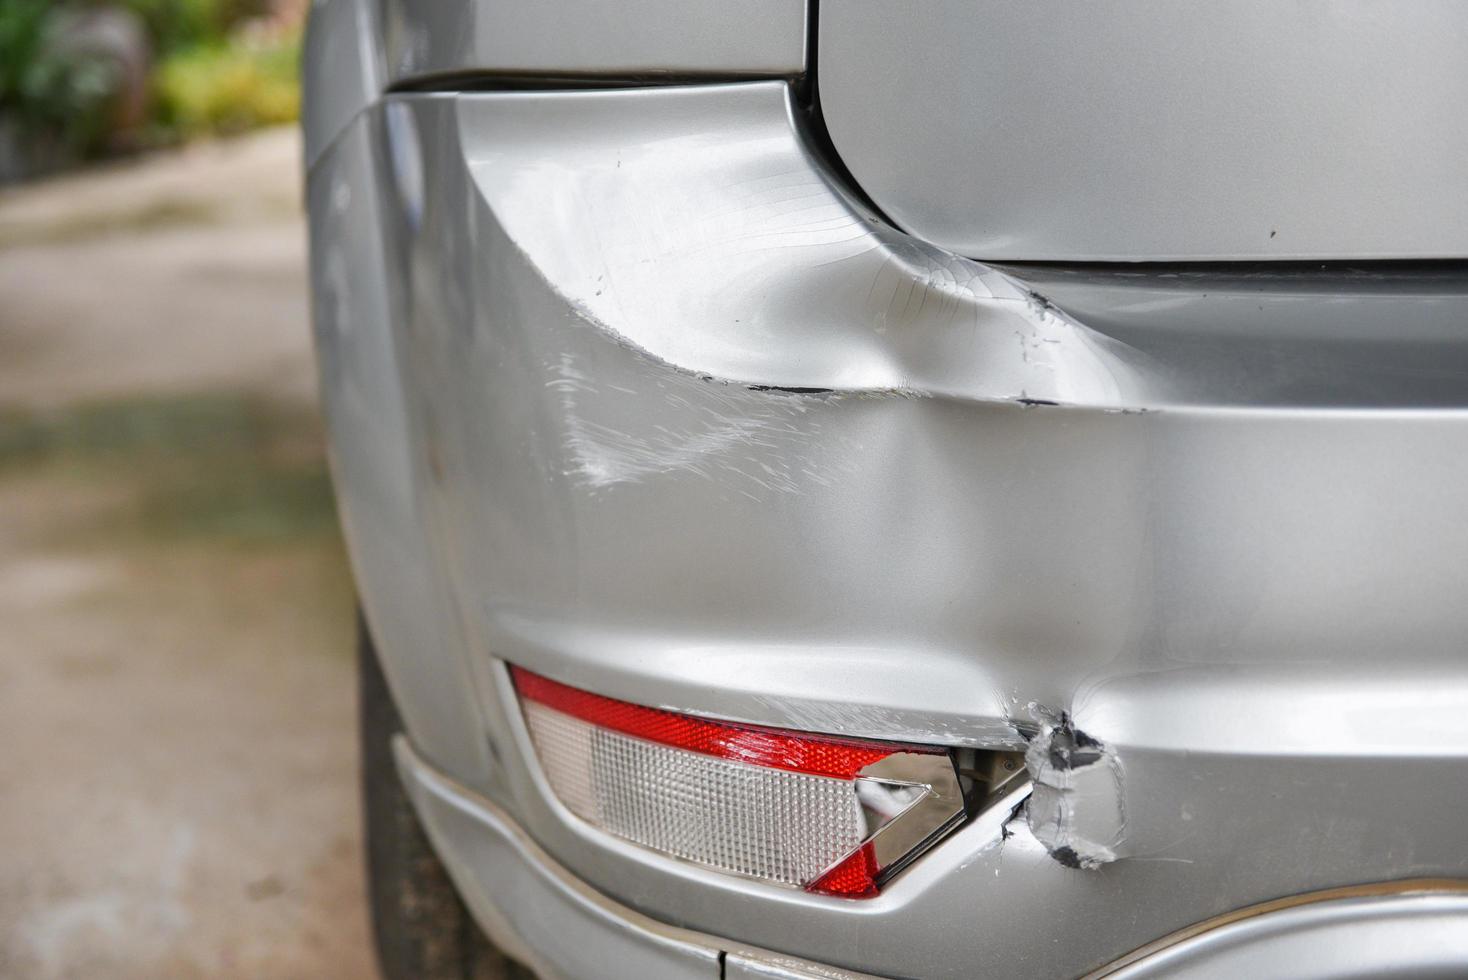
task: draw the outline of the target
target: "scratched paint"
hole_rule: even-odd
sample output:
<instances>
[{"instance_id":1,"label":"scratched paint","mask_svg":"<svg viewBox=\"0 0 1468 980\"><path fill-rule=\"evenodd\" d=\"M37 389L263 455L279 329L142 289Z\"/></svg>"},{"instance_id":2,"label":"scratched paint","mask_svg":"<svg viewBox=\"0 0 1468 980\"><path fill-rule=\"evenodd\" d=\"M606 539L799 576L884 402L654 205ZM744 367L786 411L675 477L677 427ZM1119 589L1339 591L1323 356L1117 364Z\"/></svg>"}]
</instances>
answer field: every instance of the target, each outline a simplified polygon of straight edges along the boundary
<instances>
[{"instance_id":1,"label":"scratched paint","mask_svg":"<svg viewBox=\"0 0 1468 980\"><path fill-rule=\"evenodd\" d=\"M770 494L795 494L810 486L830 486L836 475L809 462L826 438L818 409L836 404L840 396L759 392L670 370L647 373L645 391L599 382L578 366L575 357L567 352L550 366L551 379L545 385L558 396L565 427L566 475L598 490L679 474L724 484L735 492L754 499ZM620 430L600 419L610 415L608 402L638 403L651 398L669 411L659 413L660 423L635 432Z\"/></svg>"}]
</instances>

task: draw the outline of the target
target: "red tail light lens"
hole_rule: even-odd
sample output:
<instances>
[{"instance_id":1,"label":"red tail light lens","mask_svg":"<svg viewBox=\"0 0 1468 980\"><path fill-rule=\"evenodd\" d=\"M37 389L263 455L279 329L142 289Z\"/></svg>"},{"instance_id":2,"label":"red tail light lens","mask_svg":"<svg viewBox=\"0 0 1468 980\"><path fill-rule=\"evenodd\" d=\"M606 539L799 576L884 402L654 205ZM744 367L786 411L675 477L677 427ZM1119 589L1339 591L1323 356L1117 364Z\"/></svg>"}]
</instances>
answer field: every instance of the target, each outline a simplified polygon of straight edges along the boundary
<instances>
[{"instance_id":1,"label":"red tail light lens","mask_svg":"<svg viewBox=\"0 0 1468 980\"><path fill-rule=\"evenodd\" d=\"M885 877L962 819L963 803L951 757L940 748L861 740L715 721L599 696L514 667L512 673L538 759L557 798L578 817L610 833L671 856L730 873L832 895L863 897L875 895Z\"/></svg>"}]
</instances>

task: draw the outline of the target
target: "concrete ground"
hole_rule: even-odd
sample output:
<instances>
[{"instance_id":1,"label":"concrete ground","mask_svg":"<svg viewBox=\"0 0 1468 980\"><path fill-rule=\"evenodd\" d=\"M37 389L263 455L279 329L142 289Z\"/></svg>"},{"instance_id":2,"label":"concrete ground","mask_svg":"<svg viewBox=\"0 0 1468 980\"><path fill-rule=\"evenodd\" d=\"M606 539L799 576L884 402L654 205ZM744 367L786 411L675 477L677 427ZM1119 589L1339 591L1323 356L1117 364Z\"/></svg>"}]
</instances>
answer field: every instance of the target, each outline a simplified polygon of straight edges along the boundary
<instances>
[{"instance_id":1,"label":"concrete ground","mask_svg":"<svg viewBox=\"0 0 1468 980\"><path fill-rule=\"evenodd\" d=\"M275 131L0 193L0 650L0 977L364 977L373 975L359 858L350 587L337 534L314 405L296 136Z\"/></svg>"}]
</instances>

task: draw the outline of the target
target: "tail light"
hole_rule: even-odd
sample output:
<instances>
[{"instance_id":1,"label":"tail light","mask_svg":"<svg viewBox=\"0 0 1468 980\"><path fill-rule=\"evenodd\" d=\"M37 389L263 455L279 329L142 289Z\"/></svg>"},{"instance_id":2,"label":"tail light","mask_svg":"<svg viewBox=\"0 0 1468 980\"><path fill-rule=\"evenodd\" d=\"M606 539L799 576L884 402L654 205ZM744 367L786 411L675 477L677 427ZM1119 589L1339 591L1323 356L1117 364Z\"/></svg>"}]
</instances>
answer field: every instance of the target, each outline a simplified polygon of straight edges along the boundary
<instances>
[{"instance_id":1,"label":"tail light","mask_svg":"<svg viewBox=\"0 0 1468 980\"><path fill-rule=\"evenodd\" d=\"M715 721L623 702L573 688L518 668L511 670L539 762L554 793L573 814L600 829L663 854L725 872L812 892L849 897L871 897L894 872L964 819L965 808L957 771L948 751L934 747L861 740Z\"/></svg>"}]
</instances>

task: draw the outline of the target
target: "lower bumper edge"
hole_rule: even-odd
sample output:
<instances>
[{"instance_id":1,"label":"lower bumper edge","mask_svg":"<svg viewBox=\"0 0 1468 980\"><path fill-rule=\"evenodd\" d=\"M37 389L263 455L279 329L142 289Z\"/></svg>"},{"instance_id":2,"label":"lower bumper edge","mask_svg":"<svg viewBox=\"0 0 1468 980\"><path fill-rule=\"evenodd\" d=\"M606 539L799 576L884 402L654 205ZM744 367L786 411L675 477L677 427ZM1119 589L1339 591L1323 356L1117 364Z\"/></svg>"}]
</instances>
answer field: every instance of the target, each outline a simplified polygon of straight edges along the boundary
<instances>
[{"instance_id":1,"label":"lower bumper edge","mask_svg":"<svg viewBox=\"0 0 1468 980\"><path fill-rule=\"evenodd\" d=\"M617 975L645 978L767 978L771 980L862 980L865 975L773 953L659 922L602 895L555 862L501 808L432 767L416 753L404 736L394 742L398 770L423 825L475 919L497 945L544 977L587 978Z\"/></svg>"}]
</instances>

